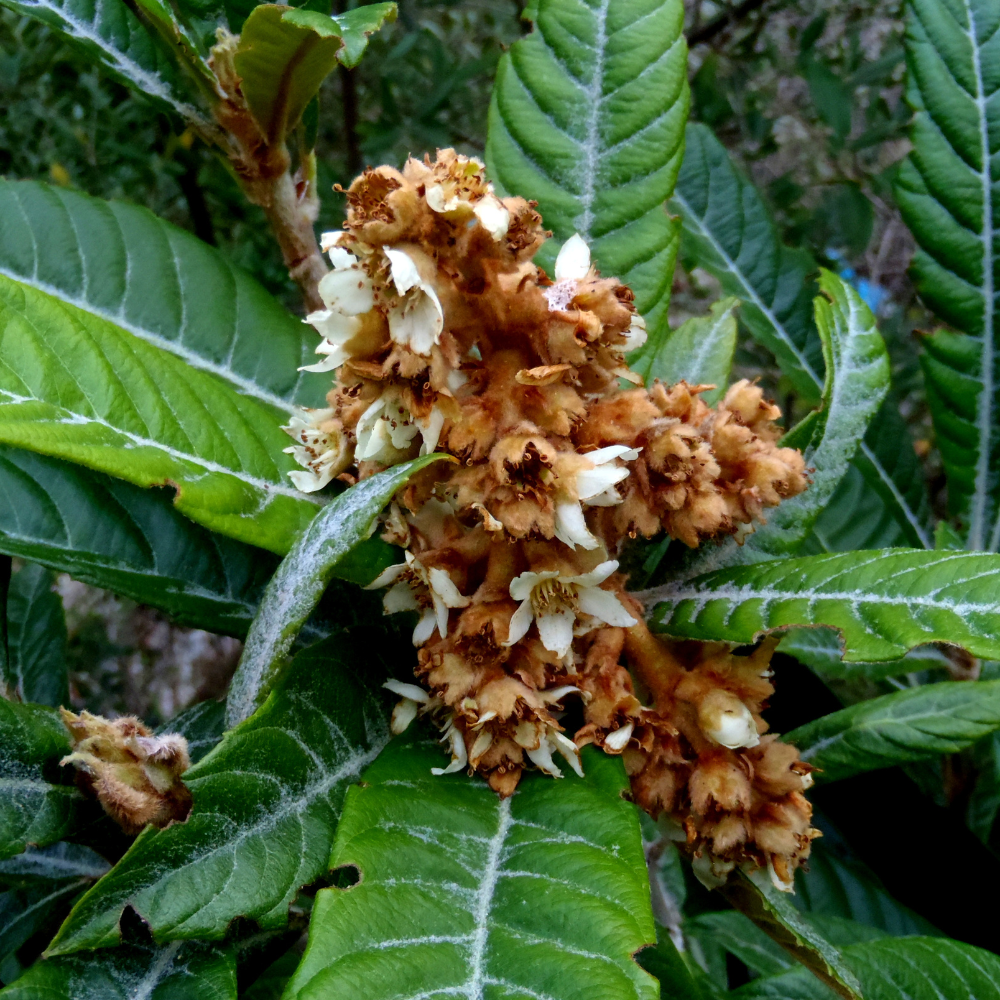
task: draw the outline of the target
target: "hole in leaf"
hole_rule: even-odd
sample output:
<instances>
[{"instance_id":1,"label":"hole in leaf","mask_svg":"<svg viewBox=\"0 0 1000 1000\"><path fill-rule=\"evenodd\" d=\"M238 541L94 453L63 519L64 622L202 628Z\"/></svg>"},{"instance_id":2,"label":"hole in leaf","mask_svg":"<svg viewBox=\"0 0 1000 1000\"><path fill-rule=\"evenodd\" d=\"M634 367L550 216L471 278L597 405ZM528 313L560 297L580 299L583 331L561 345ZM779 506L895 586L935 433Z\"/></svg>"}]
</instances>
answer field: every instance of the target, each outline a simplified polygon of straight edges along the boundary
<instances>
[{"instance_id":1,"label":"hole in leaf","mask_svg":"<svg viewBox=\"0 0 1000 1000\"><path fill-rule=\"evenodd\" d=\"M345 865L334 870L331 874L330 886L340 889L348 889L360 883L362 877L360 869L355 865Z\"/></svg>"}]
</instances>

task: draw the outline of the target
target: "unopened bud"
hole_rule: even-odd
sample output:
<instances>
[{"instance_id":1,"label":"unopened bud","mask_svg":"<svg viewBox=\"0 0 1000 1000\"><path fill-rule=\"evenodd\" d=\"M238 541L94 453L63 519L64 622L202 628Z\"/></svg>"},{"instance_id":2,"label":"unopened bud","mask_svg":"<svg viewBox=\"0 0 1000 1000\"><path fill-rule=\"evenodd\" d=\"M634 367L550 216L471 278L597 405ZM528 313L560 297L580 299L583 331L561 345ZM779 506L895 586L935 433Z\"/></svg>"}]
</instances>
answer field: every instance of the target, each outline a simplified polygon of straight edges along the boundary
<instances>
[{"instance_id":1,"label":"unopened bud","mask_svg":"<svg viewBox=\"0 0 1000 1000\"><path fill-rule=\"evenodd\" d=\"M63 765L72 764L77 768L80 785L98 798L105 811L128 833L138 833L146 824L162 827L175 820L185 820L190 808L191 794L180 778L190 765L186 738L177 734L154 735L139 719L125 716L112 721L85 711L80 716L61 708L61 715L73 741L73 751L59 762Z\"/></svg>"},{"instance_id":2,"label":"unopened bud","mask_svg":"<svg viewBox=\"0 0 1000 1000\"><path fill-rule=\"evenodd\" d=\"M708 737L717 743L731 749L757 746L760 741L755 722L749 709L734 695L722 689L716 689L708 693L702 700L698 709L699 726Z\"/></svg>"}]
</instances>

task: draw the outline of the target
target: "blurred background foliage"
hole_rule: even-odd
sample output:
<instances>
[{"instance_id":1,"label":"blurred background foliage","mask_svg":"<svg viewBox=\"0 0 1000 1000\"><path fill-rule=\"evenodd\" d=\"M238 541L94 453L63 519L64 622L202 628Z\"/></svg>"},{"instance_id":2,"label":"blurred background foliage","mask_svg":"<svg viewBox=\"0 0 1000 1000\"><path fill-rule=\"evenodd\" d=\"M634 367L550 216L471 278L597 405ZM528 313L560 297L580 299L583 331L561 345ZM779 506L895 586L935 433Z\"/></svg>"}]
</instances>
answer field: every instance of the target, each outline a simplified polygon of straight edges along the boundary
<instances>
[{"instance_id":1,"label":"blurred background foliage","mask_svg":"<svg viewBox=\"0 0 1000 1000\"><path fill-rule=\"evenodd\" d=\"M910 114L903 95L902 0L686 0L694 119L710 125L760 189L776 217L783 238L853 281L876 312L892 356L894 385L943 515L944 485L934 452L917 359L918 331L932 326L906 274L914 245L893 201L891 179L910 146L904 134ZM110 79L41 24L0 9L0 175L47 180L105 198L132 200L214 244L297 310L299 303L261 210L247 203L222 162L178 123ZM398 21L377 34L359 68L332 73L321 91L317 149L322 229L340 228L344 203L332 185L347 184L361 168L452 145L465 154L482 154L492 78L500 53L526 29L522 0L400 0ZM74 700L96 710L126 711L161 719L208 690L222 690L239 653L238 645L176 628L150 612L63 582L59 584L71 618L70 647L75 669ZM713 278L682 260L674 280L673 322L704 313L720 293ZM757 377L786 409L792 398L766 351L744 340L738 351L736 376ZM355 4L337 0L334 13Z\"/></svg>"}]
</instances>

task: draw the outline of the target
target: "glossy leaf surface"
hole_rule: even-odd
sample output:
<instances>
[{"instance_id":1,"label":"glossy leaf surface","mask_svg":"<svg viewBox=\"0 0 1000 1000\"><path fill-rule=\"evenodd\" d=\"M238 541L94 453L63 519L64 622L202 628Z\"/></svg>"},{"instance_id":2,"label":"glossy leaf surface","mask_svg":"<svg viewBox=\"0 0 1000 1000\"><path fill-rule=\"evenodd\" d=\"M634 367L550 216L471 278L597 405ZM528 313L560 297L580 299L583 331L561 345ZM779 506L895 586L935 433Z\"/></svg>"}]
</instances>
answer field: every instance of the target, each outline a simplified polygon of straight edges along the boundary
<instances>
[{"instance_id":1,"label":"glossy leaf surface","mask_svg":"<svg viewBox=\"0 0 1000 1000\"><path fill-rule=\"evenodd\" d=\"M940 641L963 646L975 655L1000 659L1000 557L986 554L929 552L920 550L891 549L796 558L725 570L647 593L647 598L663 600L652 610L655 627L671 635L748 644L765 632L793 625L827 625L840 630L845 646L844 660L896 659L918 644Z\"/></svg>"},{"instance_id":2,"label":"glossy leaf surface","mask_svg":"<svg viewBox=\"0 0 1000 1000\"><path fill-rule=\"evenodd\" d=\"M288 922L288 908L298 889L325 872L344 793L387 742L386 712L388 699L377 689L381 669L379 640L374 633L361 631L320 644L300 653L284 680L252 718L225 735L220 745L184 774L194 800L188 820L161 830L147 828L109 874L77 903L49 950L56 955L119 943L119 919L126 906L132 906L147 924L156 942L188 938L222 939L235 917L253 918L264 929L282 929Z\"/></svg>"},{"instance_id":3,"label":"glossy leaf surface","mask_svg":"<svg viewBox=\"0 0 1000 1000\"><path fill-rule=\"evenodd\" d=\"M620 796L628 784L620 761L585 747L582 757L586 778L569 775L557 781L536 772L525 776L513 797L501 800L485 783L459 775L433 777L429 768L443 764L442 750L412 729L392 743L365 775L364 784L350 791L331 857L332 866L352 865L360 869L361 882L348 890L324 889L316 897L307 952L285 995L289 999L364 994L367 1000L453 995L485 998L542 996L558 1000L585 995L610 1000L658 997L657 983L632 960L632 952L655 939L646 873L635 810Z\"/></svg>"},{"instance_id":4,"label":"glossy leaf surface","mask_svg":"<svg viewBox=\"0 0 1000 1000\"><path fill-rule=\"evenodd\" d=\"M540 261L550 267L559 244L578 232L591 246L594 262L605 275L618 277L635 291L637 308L647 320L653 350L666 329L666 317L679 233L664 204L672 193L683 153L684 127L690 100L686 74L687 49L683 35L683 4L678 0L541 0L534 9L535 30L514 44L499 64L491 102L486 157L492 178L504 192L536 200L546 225L556 237L543 248Z\"/></svg>"}]
</instances>

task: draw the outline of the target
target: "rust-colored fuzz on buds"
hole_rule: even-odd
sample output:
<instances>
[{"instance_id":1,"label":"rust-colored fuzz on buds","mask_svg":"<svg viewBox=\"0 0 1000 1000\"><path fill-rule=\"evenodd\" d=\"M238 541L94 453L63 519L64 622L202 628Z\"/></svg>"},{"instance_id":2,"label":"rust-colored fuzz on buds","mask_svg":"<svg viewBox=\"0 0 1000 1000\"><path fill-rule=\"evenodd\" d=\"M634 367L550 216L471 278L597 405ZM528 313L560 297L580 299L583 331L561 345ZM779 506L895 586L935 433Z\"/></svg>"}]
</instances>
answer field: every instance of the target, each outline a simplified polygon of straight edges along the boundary
<instances>
[{"instance_id":1,"label":"rust-colored fuzz on buds","mask_svg":"<svg viewBox=\"0 0 1000 1000\"><path fill-rule=\"evenodd\" d=\"M61 765L72 764L76 767L78 784L97 798L107 813L129 834L139 833L148 823L162 828L175 820L185 820L190 809L191 794L180 778L190 765L186 738L177 734L155 735L138 719L128 716L111 720L83 711L80 716L61 708L60 713L72 740L72 752L60 761Z\"/></svg>"},{"instance_id":2,"label":"rust-colored fuzz on buds","mask_svg":"<svg viewBox=\"0 0 1000 1000\"><path fill-rule=\"evenodd\" d=\"M580 235L566 240L555 261L553 281L532 260L548 236L532 202L495 196L478 161L444 150L435 159L366 171L348 188L346 228L322 238L334 268L319 285L325 308L306 317L322 337L314 370L338 373L326 409L299 413L286 429L296 442L289 450L304 469L290 474L300 490L317 491L335 478L351 483L419 454L446 452L458 462L433 464L413 477L389 510L384 537L405 549L404 560L381 574L370 587L386 588L385 611L416 611L417 684L388 684L401 697L392 722L398 733L420 712L438 721L453 758L442 773L468 768L483 774L501 795L512 794L526 766L560 777L562 765L580 771L579 746L592 741L611 753L625 753L637 800L654 814L665 811L676 819L692 851L715 869L743 861L766 866L783 886L810 845L809 808L800 794L809 778L795 751L766 736L759 712L771 688L762 675L768 652L744 659L707 645L685 659L646 631L640 606L626 593L616 557L629 538L666 533L690 546L736 532L808 485L801 453L777 446L779 412L750 382L738 382L715 409L699 396L708 386L643 384L625 360L647 337L629 288L596 272ZM564 725L572 698L582 711L584 726L568 734ZM646 709L633 693L633 674L653 705Z\"/></svg>"}]
</instances>

